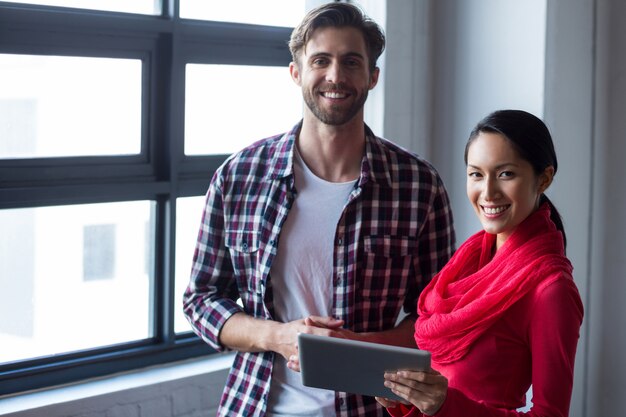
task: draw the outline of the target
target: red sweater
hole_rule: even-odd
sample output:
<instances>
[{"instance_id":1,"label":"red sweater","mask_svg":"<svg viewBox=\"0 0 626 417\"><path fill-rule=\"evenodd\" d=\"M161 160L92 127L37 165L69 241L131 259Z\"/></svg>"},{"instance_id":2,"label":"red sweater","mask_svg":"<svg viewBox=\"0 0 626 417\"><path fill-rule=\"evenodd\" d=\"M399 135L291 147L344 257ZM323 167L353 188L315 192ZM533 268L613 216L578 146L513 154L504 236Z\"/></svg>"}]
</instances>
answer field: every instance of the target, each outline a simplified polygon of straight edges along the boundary
<instances>
[{"instance_id":1,"label":"red sweater","mask_svg":"<svg viewBox=\"0 0 626 417\"><path fill-rule=\"evenodd\" d=\"M571 277L564 275L547 285L541 284L509 308L507 312L473 344L468 353L460 360L444 365L433 362L432 366L449 379L449 386L446 400L435 417L508 417L519 416L564 417L568 416L573 383L573 371L576 348L583 316L583 306L577 289ZM415 407L400 406L389 410L392 416L423 416ZM533 405L529 412L519 412L515 410L526 405L525 395L532 383Z\"/></svg>"}]
</instances>

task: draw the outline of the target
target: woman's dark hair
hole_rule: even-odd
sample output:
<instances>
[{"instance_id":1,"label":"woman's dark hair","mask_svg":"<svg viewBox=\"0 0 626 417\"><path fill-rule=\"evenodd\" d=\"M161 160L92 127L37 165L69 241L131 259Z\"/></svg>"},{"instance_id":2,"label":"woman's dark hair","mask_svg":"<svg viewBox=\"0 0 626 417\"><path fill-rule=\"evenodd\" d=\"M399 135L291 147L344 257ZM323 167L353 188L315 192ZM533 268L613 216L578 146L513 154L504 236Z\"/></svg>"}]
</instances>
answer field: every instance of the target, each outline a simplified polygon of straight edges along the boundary
<instances>
[{"instance_id":1,"label":"woman's dark hair","mask_svg":"<svg viewBox=\"0 0 626 417\"><path fill-rule=\"evenodd\" d=\"M464 159L466 164L470 145L480 133L495 133L500 134L509 140L520 156L531 164L536 175L540 175L549 166L554 167L555 175L558 168L557 158L550 132L542 120L527 112L519 110L499 110L488 115L477 124L470 134L465 149ZM546 195L542 194L540 198L540 204L547 202L551 210L551 219L563 236L564 244L566 244L566 235L561 217L555 206Z\"/></svg>"},{"instance_id":2,"label":"woman's dark hair","mask_svg":"<svg viewBox=\"0 0 626 417\"><path fill-rule=\"evenodd\" d=\"M331 27L337 28L348 27L352 27L360 30L363 36L368 53L369 67L370 71L374 71L377 60L382 53L385 47L385 36L381 27L374 21L363 13L359 7L348 3L331 2L309 11L300 24L293 29L289 43L289 47L292 57L293 62L299 64L300 54L315 31L320 28Z\"/></svg>"}]
</instances>

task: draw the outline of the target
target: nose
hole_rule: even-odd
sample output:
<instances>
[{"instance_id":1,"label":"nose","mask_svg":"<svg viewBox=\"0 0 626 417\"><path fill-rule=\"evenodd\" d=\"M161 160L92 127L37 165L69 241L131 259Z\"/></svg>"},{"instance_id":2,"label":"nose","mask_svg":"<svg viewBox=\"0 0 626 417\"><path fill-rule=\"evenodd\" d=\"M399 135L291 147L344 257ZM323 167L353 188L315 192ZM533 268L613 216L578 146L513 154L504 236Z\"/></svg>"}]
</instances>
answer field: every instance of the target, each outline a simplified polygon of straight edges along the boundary
<instances>
[{"instance_id":1,"label":"nose","mask_svg":"<svg viewBox=\"0 0 626 417\"><path fill-rule=\"evenodd\" d=\"M328 67L326 74L326 82L337 84L344 81L343 76L344 78L344 72L342 67L340 63L336 62L332 62Z\"/></svg>"},{"instance_id":2,"label":"nose","mask_svg":"<svg viewBox=\"0 0 626 417\"><path fill-rule=\"evenodd\" d=\"M489 177L484 182L484 186L482 192L484 201L492 201L497 199L501 197L501 193L499 189L498 183L496 179Z\"/></svg>"}]
</instances>

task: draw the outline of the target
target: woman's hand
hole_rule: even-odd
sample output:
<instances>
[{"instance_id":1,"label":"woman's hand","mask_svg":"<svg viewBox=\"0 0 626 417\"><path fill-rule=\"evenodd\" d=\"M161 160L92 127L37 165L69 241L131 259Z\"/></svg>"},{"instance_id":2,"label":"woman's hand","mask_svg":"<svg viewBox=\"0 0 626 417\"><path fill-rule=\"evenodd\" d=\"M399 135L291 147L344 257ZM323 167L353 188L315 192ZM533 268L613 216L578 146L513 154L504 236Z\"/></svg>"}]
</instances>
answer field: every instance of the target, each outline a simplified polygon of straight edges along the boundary
<instances>
[{"instance_id":1,"label":"woman's hand","mask_svg":"<svg viewBox=\"0 0 626 417\"><path fill-rule=\"evenodd\" d=\"M393 393L399 396L415 406L424 414L429 415L434 415L442 406L446 398L448 386L448 379L434 369L427 372L419 371L402 370L397 372L385 373L385 386L391 389ZM377 401L386 407L390 407L382 402L377 397ZM387 403L391 400L385 400Z\"/></svg>"},{"instance_id":2,"label":"woman's hand","mask_svg":"<svg viewBox=\"0 0 626 417\"><path fill-rule=\"evenodd\" d=\"M399 402L386 398L379 397L375 397L376 401L386 408L390 408L397 407L399 403Z\"/></svg>"}]
</instances>

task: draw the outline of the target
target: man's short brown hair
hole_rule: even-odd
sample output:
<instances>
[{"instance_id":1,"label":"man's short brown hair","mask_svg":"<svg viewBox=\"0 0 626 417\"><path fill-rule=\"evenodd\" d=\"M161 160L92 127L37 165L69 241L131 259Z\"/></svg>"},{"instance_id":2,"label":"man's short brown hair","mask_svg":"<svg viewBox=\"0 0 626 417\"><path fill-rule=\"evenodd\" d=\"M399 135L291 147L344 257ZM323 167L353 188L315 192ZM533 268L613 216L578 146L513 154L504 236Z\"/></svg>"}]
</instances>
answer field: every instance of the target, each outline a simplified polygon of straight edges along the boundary
<instances>
[{"instance_id":1,"label":"man's short brown hair","mask_svg":"<svg viewBox=\"0 0 626 417\"><path fill-rule=\"evenodd\" d=\"M370 71L374 71L377 60L382 53L385 47L385 36L383 31L379 25L365 14L360 8L352 4L333 2L321 6L311 10L303 19L299 25L295 27L291 35L289 46L293 62L298 64L301 53L315 31L320 28L331 27L339 28L346 27L352 27L360 30L363 35L368 53L369 67Z\"/></svg>"}]
</instances>

